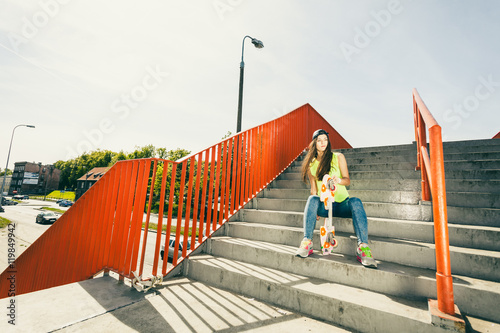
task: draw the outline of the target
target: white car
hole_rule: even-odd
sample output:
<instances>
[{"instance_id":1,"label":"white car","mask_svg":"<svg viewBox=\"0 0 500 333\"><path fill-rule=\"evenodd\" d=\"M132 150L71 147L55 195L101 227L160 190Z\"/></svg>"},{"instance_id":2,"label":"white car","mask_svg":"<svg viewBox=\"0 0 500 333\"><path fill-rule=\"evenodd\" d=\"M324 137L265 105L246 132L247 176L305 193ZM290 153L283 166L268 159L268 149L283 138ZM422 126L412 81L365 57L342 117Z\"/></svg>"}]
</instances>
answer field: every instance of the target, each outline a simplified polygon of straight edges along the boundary
<instances>
[{"instance_id":1,"label":"white car","mask_svg":"<svg viewBox=\"0 0 500 333\"><path fill-rule=\"evenodd\" d=\"M168 262L172 262L174 254L175 239L175 235L171 235L170 238L169 242L168 259L167 257ZM178 252L178 259L182 256L183 242L184 240L182 235L181 237ZM161 245L161 250L160 252L161 258L163 261L165 247L164 245ZM190 248L190 242L188 239L187 246L187 250L191 249Z\"/></svg>"}]
</instances>

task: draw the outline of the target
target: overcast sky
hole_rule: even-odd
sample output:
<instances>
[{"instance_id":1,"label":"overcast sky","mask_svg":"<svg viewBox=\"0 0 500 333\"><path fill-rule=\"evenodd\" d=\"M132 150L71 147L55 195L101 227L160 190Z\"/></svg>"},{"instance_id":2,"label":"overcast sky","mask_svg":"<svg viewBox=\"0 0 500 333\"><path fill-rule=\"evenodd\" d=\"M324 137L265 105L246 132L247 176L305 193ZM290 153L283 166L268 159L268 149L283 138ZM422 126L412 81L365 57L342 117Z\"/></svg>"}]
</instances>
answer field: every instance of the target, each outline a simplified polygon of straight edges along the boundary
<instances>
[{"instance_id":1,"label":"overcast sky","mask_svg":"<svg viewBox=\"0 0 500 333\"><path fill-rule=\"evenodd\" d=\"M103 149L133 151L135 147L150 144L168 149L183 148L196 152L218 142L227 132L236 130L239 74L243 36L249 35L263 41L265 47L257 50L247 38L244 51L245 71L242 130L274 119L308 102L354 147L411 143L414 139L411 91L416 88L442 128L445 140L487 139L500 132L500 37L500 1L413 1L409 0L375 1L222 0L160 1L3 0L0 4L0 168L5 167L12 130L17 124L32 124L37 128L16 128L9 168L17 161L32 161L46 164L75 157L87 150Z\"/></svg>"}]
</instances>

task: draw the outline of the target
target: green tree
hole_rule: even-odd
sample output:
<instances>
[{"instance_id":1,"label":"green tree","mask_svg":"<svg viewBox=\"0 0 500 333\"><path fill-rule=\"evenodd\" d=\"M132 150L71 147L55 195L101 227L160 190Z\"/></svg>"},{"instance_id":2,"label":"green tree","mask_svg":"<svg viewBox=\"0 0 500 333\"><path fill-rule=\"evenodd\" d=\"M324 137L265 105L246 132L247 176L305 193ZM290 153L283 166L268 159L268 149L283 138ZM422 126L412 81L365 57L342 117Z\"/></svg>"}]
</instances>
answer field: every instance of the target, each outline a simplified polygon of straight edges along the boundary
<instances>
[{"instance_id":1,"label":"green tree","mask_svg":"<svg viewBox=\"0 0 500 333\"><path fill-rule=\"evenodd\" d=\"M13 172L11 172L13 171L7 168L3 171L2 172L0 167L0 176L4 176L5 174L8 175L12 175Z\"/></svg>"},{"instance_id":2,"label":"green tree","mask_svg":"<svg viewBox=\"0 0 500 333\"><path fill-rule=\"evenodd\" d=\"M156 149L152 144L141 147L135 146L136 150L128 155L128 159L152 158L156 157Z\"/></svg>"}]
</instances>

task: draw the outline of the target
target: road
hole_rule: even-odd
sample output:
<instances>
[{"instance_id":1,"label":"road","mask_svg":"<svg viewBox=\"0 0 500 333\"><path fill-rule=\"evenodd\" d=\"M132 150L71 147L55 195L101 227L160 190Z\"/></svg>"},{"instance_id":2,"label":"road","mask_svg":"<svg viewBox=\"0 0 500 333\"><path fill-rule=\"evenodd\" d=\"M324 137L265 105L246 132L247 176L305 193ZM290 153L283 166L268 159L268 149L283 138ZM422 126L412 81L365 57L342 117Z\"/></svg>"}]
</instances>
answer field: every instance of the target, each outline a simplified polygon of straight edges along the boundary
<instances>
[{"instance_id":1,"label":"road","mask_svg":"<svg viewBox=\"0 0 500 333\"><path fill-rule=\"evenodd\" d=\"M40 207L51 207L63 210L67 210L68 208L58 206L55 202L30 199L28 200L24 200L16 206L4 206L5 212L0 214L0 216L10 220L16 224L15 231L15 253L17 258L30 245L52 225L50 224L43 225L35 222L36 220L36 216L42 211ZM8 266L8 228L4 228L0 230L0 273Z\"/></svg>"}]
</instances>

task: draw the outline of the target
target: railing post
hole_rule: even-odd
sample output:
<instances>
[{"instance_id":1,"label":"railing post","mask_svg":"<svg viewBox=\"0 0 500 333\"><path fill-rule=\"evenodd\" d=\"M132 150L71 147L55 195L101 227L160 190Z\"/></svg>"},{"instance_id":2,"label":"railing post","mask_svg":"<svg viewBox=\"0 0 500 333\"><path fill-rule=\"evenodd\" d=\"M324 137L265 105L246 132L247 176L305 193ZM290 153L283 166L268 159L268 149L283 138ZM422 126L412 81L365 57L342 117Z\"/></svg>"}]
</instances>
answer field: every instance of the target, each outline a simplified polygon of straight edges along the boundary
<instances>
[{"instance_id":1,"label":"railing post","mask_svg":"<svg viewBox=\"0 0 500 333\"><path fill-rule=\"evenodd\" d=\"M445 183L444 164L444 159L441 128L438 124L429 129L432 183L433 193L432 197L433 203L433 209L435 236L436 266L436 279L438 298L438 309L443 312L452 315L455 313L454 306L453 283L451 273L451 269L449 245L448 224Z\"/></svg>"}]
</instances>

